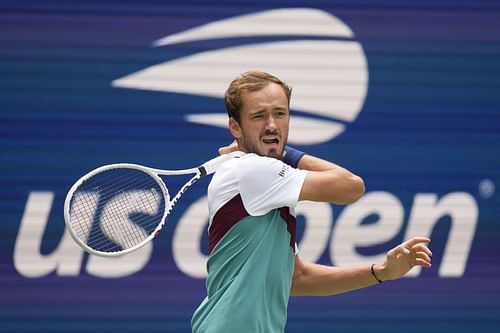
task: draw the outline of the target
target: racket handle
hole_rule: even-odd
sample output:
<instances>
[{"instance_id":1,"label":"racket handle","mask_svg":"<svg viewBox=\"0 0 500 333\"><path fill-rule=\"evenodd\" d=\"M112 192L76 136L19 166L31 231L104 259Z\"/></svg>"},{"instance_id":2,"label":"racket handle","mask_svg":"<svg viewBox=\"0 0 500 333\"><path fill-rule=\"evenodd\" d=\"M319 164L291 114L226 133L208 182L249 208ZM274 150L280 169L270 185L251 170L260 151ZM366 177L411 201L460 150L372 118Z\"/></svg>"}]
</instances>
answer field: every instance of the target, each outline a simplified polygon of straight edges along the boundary
<instances>
[{"instance_id":1,"label":"racket handle","mask_svg":"<svg viewBox=\"0 0 500 333\"><path fill-rule=\"evenodd\" d=\"M224 154L216 157L208 161L203 164L198 168L201 174L201 176L209 175L215 172L220 165L224 162L235 156L241 156L245 153L237 151L239 152L235 152L228 154Z\"/></svg>"}]
</instances>

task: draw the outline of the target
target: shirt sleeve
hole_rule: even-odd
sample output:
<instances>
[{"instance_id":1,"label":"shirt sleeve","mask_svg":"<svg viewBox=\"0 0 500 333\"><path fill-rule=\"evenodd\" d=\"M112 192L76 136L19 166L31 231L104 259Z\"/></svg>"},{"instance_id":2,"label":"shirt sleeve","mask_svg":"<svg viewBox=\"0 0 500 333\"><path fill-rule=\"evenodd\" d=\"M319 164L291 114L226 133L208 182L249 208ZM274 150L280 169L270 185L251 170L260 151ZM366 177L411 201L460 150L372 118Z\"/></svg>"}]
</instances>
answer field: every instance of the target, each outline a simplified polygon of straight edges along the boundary
<instances>
[{"instance_id":1,"label":"shirt sleeve","mask_svg":"<svg viewBox=\"0 0 500 333\"><path fill-rule=\"evenodd\" d=\"M294 210L298 202L300 193L307 171L296 169L275 158L264 157L253 154L249 154L240 160L239 165L236 172L239 183L241 197L246 210L250 215L255 216L263 215L276 208L289 207Z\"/></svg>"}]
</instances>

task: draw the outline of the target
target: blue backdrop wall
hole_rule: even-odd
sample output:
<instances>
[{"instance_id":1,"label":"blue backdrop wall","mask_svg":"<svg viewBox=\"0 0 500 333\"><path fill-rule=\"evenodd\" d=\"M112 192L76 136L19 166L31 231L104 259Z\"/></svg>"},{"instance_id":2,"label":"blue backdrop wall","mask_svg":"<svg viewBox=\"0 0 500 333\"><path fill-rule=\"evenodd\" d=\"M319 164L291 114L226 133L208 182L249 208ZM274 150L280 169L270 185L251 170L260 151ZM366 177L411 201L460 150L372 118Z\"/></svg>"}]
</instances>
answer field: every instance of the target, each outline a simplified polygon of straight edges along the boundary
<instances>
[{"instance_id":1,"label":"blue backdrop wall","mask_svg":"<svg viewBox=\"0 0 500 333\"><path fill-rule=\"evenodd\" d=\"M290 299L287 332L368 332L404 331L495 332L500 329L500 197L495 188L500 182L500 4L496 1L254 1L169 1L4 1L0 3L0 318L1 332L190 332L190 316L205 295L204 280L207 242L206 179L187 193L171 215L162 234L147 251L111 260L89 256L75 246L64 230L62 207L67 190L82 174L105 163L128 162L169 169L193 167L215 155L218 147L231 142L221 97L229 80L245 69L265 69L279 75L294 87L291 145L345 166L363 177L368 191L360 201L347 207L305 203L299 207L299 248L304 259L331 265L367 264L383 260L385 250L414 235L431 236L434 265L430 270L413 270L407 278L335 297L307 297ZM186 180L170 179L169 187L176 189Z\"/></svg>"}]
</instances>

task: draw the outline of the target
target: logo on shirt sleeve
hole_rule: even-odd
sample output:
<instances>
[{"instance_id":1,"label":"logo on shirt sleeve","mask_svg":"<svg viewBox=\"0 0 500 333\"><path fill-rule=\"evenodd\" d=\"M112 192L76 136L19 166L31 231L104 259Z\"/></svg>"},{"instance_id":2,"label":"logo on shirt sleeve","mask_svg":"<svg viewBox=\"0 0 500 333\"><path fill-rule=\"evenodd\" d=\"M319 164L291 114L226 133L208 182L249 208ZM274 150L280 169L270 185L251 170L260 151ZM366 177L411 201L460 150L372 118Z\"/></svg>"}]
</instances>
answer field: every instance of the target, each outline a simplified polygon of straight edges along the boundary
<instances>
[{"instance_id":1,"label":"logo on shirt sleeve","mask_svg":"<svg viewBox=\"0 0 500 333\"><path fill-rule=\"evenodd\" d=\"M283 164L283 165L279 173L279 176L284 177L285 177L288 172L289 172L290 168L290 166L286 164Z\"/></svg>"}]
</instances>

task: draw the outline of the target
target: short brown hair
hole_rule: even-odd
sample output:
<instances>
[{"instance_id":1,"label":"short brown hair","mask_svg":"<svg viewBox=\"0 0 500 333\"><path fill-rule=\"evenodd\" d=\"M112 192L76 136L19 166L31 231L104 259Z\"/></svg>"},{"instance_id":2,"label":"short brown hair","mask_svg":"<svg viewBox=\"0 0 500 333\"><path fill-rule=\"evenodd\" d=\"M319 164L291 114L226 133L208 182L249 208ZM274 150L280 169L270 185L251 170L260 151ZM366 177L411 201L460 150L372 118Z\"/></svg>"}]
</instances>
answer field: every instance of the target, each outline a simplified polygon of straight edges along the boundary
<instances>
[{"instance_id":1,"label":"short brown hair","mask_svg":"<svg viewBox=\"0 0 500 333\"><path fill-rule=\"evenodd\" d=\"M224 96L224 102L228 116L234 118L239 124L241 119L240 114L242 106L241 93L246 90L251 91L257 91L263 88L272 82L280 85L283 89L287 97L289 107L291 96L292 88L290 87L284 82L278 78L268 73L260 71L248 71L241 74L231 82Z\"/></svg>"}]
</instances>

